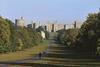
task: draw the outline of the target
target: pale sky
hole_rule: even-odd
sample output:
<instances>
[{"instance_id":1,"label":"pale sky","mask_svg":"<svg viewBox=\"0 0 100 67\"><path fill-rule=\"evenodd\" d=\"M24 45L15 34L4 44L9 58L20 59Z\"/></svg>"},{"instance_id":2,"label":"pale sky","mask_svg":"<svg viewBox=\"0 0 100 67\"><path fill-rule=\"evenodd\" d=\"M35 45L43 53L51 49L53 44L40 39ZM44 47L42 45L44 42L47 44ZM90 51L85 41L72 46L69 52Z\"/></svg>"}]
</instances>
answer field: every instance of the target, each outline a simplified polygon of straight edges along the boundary
<instances>
[{"instance_id":1,"label":"pale sky","mask_svg":"<svg viewBox=\"0 0 100 67\"><path fill-rule=\"evenodd\" d=\"M62 23L71 23L72 21L79 20L83 21L86 17L89 14L87 13L95 12L99 11L100 5L100 0L0 0L0 15L1 15L10 19L13 20L16 18L20 18L22 15L26 20L30 21L34 19L35 20L43 21L52 20L57 20ZM27 23L29 23L28 21Z\"/></svg>"}]
</instances>

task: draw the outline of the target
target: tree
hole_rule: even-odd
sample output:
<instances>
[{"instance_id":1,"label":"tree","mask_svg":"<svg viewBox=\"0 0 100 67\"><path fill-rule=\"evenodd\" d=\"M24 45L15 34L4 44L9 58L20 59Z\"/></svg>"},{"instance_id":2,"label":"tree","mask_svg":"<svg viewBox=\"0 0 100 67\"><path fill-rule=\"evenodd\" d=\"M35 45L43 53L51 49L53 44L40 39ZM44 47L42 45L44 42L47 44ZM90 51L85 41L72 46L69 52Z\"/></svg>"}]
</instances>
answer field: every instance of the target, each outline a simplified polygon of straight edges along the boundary
<instances>
[{"instance_id":1,"label":"tree","mask_svg":"<svg viewBox=\"0 0 100 67\"><path fill-rule=\"evenodd\" d=\"M76 38L78 34L78 30L80 30L76 28L74 29L62 30L61 29L58 33L58 41L61 43L66 45L71 48L75 46L73 43L76 41Z\"/></svg>"},{"instance_id":2,"label":"tree","mask_svg":"<svg viewBox=\"0 0 100 67\"><path fill-rule=\"evenodd\" d=\"M78 36L78 30L80 30L76 28L74 29L70 29L66 30L66 33L64 37L65 37L65 44L66 44L71 47L72 47L76 46L74 44L76 40L77 34Z\"/></svg>"},{"instance_id":3,"label":"tree","mask_svg":"<svg viewBox=\"0 0 100 67\"><path fill-rule=\"evenodd\" d=\"M39 26L36 30L36 31L41 32L41 31L45 31L45 29L41 26Z\"/></svg>"},{"instance_id":4,"label":"tree","mask_svg":"<svg viewBox=\"0 0 100 67\"><path fill-rule=\"evenodd\" d=\"M25 27L16 27L18 28L15 27L13 22L12 21L8 19L3 19L1 16L0 19L0 53L10 52L14 52L18 50L24 50L22 49L33 47L33 46L39 44L42 40L42 36L41 38L40 32L38 32L35 30Z\"/></svg>"},{"instance_id":5,"label":"tree","mask_svg":"<svg viewBox=\"0 0 100 67\"><path fill-rule=\"evenodd\" d=\"M10 36L10 43L11 41L9 49L11 52L16 51L16 47L15 40L15 27L14 23L10 20L6 18L5 21L9 24L10 28L11 35Z\"/></svg>"},{"instance_id":6,"label":"tree","mask_svg":"<svg viewBox=\"0 0 100 67\"><path fill-rule=\"evenodd\" d=\"M5 52L9 51L9 47L11 42L10 41L11 32L10 31L10 25L5 21L6 20L0 17L0 52Z\"/></svg>"},{"instance_id":7,"label":"tree","mask_svg":"<svg viewBox=\"0 0 100 67\"><path fill-rule=\"evenodd\" d=\"M77 38L77 47L78 47L80 51L86 52L90 52L92 54L96 54L97 48L98 41L97 43L97 41L100 37L100 13L95 13L93 14L89 14L87 18L87 19L82 26L79 31L79 34Z\"/></svg>"},{"instance_id":8,"label":"tree","mask_svg":"<svg viewBox=\"0 0 100 67\"><path fill-rule=\"evenodd\" d=\"M45 32L45 35L46 39L49 39L49 33L46 29L45 31L45 27L41 26L39 26L36 30L37 32L41 32L41 31Z\"/></svg>"}]
</instances>

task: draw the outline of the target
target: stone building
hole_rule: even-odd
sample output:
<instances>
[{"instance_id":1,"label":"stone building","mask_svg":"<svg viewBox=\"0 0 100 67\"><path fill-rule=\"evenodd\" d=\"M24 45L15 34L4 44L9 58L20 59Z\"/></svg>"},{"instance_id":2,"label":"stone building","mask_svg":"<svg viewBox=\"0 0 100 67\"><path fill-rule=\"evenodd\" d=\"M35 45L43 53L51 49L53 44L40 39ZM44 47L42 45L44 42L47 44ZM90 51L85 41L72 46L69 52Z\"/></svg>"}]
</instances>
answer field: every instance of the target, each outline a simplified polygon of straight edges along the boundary
<instances>
[{"instance_id":1,"label":"stone building","mask_svg":"<svg viewBox=\"0 0 100 67\"><path fill-rule=\"evenodd\" d=\"M35 21L32 21L31 24L28 24L27 27L35 29L39 27L40 25L40 23Z\"/></svg>"},{"instance_id":2,"label":"stone building","mask_svg":"<svg viewBox=\"0 0 100 67\"><path fill-rule=\"evenodd\" d=\"M29 28L36 29L36 23L30 23L32 24L28 24L27 27Z\"/></svg>"},{"instance_id":3,"label":"stone building","mask_svg":"<svg viewBox=\"0 0 100 67\"><path fill-rule=\"evenodd\" d=\"M81 27L83 23L76 21L74 23L74 28L81 28Z\"/></svg>"},{"instance_id":4,"label":"stone building","mask_svg":"<svg viewBox=\"0 0 100 67\"><path fill-rule=\"evenodd\" d=\"M77 22L76 21L72 24L67 24L63 25L65 24L53 23L48 23L46 26L48 32L55 32L62 29L66 29L67 31L67 29L76 28L80 28L83 23Z\"/></svg>"},{"instance_id":5,"label":"stone building","mask_svg":"<svg viewBox=\"0 0 100 67\"><path fill-rule=\"evenodd\" d=\"M74 28L74 25L72 24L66 24L64 25L64 29L67 29L65 30L69 29Z\"/></svg>"},{"instance_id":6,"label":"stone building","mask_svg":"<svg viewBox=\"0 0 100 67\"><path fill-rule=\"evenodd\" d=\"M83 23L77 22L76 21L72 24L63 24L55 22L54 22L49 21L47 24L41 25L39 24L41 23L33 21L31 24L27 25L29 27L35 29L39 27L40 26L42 26L43 29L49 32L55 32L62 29L66 29L65 30L73 28L80 28L82 24Z\"/></svg>"},{"instance_id":7,"label":"stone building","mask_svg":"<svg viewBox=\"0 0 100 67\"><path fill-rule=\"evenodd\" d=\"M46 26L46 30L49 32L55 32L59 30L64 29L64 25L63 24L53 23L48 23Z\"/></svg>"},{"instance_id":8,"label":"stone building","mask_svg":"<svg viewBox=\"0 0 100 67\"><path fill-rule=\"evenodd\" d=\"M52 32L52 30L53 26L52 28L53 24L52 23L48 23L47 25L46 23L46 29L48 32Z\"/></svg>"},{"instance_id":9,"label":"stone building","mask_svg":"<svg viewBox=\"0 0 100 67\"><path fill-rule=\"evenodd\" d=\"M15 26L20 27L25 27L26 25L25 24L26 22L22 16L20 19L15 19Z\"/></svg>"}]
</instances>

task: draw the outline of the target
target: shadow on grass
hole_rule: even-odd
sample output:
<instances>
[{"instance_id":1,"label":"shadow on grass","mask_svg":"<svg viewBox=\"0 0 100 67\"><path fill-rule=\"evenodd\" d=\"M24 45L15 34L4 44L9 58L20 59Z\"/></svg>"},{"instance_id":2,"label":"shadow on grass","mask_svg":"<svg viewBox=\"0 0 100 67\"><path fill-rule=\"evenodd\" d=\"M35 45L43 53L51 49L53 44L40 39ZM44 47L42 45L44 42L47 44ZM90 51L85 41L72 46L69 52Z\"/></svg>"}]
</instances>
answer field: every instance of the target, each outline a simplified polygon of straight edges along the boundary
<instances>
[{"instance_id":1,"label":"shadow on grass","mask_svg":"<svg viewBox=\"0 0 100 67\"><path fill-rule=\"evenodd\" d=\"M0 64L6 64L6 67L8 65L8 66L11 65L11 66L14 66L14 65L19 65L19 66L31 66L31 67L62 67L62 66L58 66L58 65L52 65L52 64L41 64L41 63L14 63L14 62L0 62ZM64 67L64 66L63 66Z\"/></svg>"},{"instance_id":2,"label":"shadow on grass","mask_svg":"<svg viewBox=\"0 0 100 67\"><path fill-rule=\"evenodd\" d=\"M67 59L65 58L70 59L94 59L100 61L100 56L92 56L88 53L86 52L82 53L76 52L72 50L67 49L65 45L61 45L57 46L53 46L52 48L52 45L49 49L52 51L48 52L49 53L45 56L47 57L56 58L60 58Z\"/></svg>"},{"instance_id":3,"label":"shadow on grass","mask_svg":"<svg viewBox=\"0 0 100 67\"><path fill-rule=\"evenodd\" d=\"M64 53L66 54L62 53L58 53L52 54L54 53L48 53L46 56L46 57L57 58L70 59L96 59L100 60L100 59L99 59L95 57L93 57L89 55L79 54L74 54L76 53L72 54L74 53L70 54L68 54Z\"/></svg>"}]
</instances>

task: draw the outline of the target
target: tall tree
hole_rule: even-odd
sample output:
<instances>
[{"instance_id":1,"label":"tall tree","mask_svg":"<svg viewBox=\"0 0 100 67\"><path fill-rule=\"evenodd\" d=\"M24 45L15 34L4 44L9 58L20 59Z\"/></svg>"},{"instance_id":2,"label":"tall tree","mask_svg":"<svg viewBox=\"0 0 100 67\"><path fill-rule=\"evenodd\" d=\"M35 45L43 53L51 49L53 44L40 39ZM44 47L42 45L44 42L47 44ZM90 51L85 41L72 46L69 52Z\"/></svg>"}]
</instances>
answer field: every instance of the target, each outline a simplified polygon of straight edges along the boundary
<instances>
[{"instance_id":1,"label":"tall tree","mask_svg":"<svg viewBox=\"0 0 100 67\"><path fill-rule=\"evenodd\" d=\"M10 37L11 35L9 22L8 24L5 20L6 19L4 19L0 17L0 52L7 52L8 50L6 49L9 49L10 43Z\"/></svg>"},{"instance_id":2,"label":"tall tree","mask_svg":"<svg viewBox=\"0 0 100 67\"><path fill-rule=\"evenodd\" d=\"M84 23L81 28L79 32L79 34L77 38L79 39L77 39L78 47L84 52L89 52L93 54L95 54L97 50L97 43L98 45L97 41L100 37L100 13L95 13L93 14L89 14L86 21Z\"/></svg>"}]
</instances>

